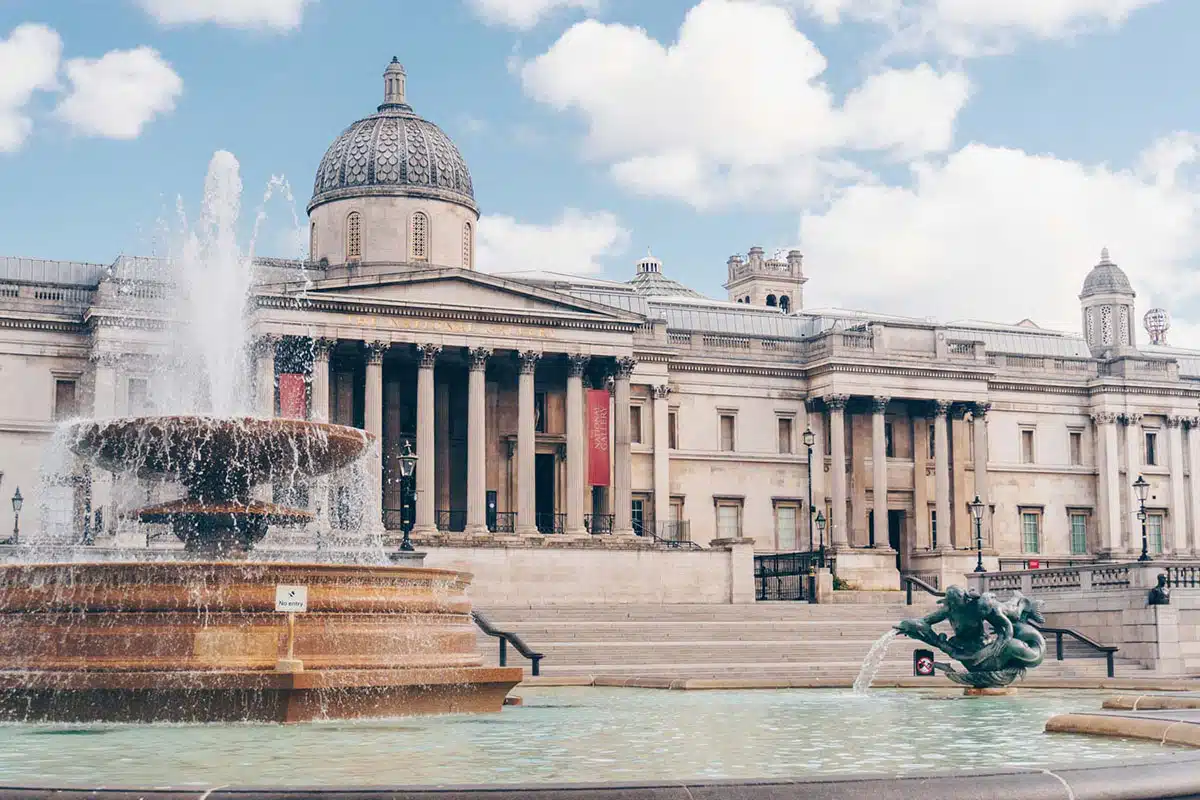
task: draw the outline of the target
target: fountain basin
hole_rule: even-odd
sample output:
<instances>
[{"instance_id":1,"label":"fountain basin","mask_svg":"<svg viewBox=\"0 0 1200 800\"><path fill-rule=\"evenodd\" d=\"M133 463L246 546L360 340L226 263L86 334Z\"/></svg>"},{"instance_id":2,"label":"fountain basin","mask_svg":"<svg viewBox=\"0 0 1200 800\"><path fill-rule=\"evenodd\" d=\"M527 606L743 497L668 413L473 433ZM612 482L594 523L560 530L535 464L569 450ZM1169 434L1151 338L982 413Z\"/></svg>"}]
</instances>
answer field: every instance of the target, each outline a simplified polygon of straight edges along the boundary
<instances>
[{"instance_id":1,"label":"fountain basin","mask_svg":"<svg viewBox=\"0 0 1200 800\"><path fill-rule=\"evenodd\" d=\"M458 711L500 711L505 694L521 679L521 669L482 668L466 591L471 577L466 573L421 568L239 562L41 564L0 567L0 720L230 721L234 720L297 721L327 717L387 716ZM276 585L307 586L309 611L295 615L295 657L303 662L303 672L277 673L276 664L287 651L287 615L274 612Z\"/></svg>"}]
</instances>

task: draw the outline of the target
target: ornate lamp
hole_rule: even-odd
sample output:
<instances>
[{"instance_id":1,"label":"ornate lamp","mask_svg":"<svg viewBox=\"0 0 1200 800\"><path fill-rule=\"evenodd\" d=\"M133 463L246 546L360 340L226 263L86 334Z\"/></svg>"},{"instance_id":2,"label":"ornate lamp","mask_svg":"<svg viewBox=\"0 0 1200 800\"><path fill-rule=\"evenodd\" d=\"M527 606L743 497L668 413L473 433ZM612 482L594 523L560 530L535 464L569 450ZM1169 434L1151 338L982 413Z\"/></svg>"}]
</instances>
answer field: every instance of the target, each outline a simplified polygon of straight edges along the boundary
<instances>
[{"instance_id":1,"label":"ornate lamp","mask_svg":"<svg viewBox=\"0 0 1200 800\"><path fill-rule=\"evenodd\" d=\"M24 499L18 486L11 500L14 514L14 526L12 538L6 543L16 545L19 541L19 515L22 508Z\"/></svg>"},{"instance_id":2,"label":"ornate lamp","mask_svg":"<svg viewBox=\"0 0 1200 800\"><path fill-rule=\"evenodd\" d=\"M815 435L811 429L806 428L802 435L803 444L810 449L815 445Z\"/></svg>"},{"instance_id":3,"label":"ornate lamp","mask_svg":"<svg viewBox=\"0 0 1200 800\"><path fill-rule=\"evenodd\" d=\"M1137 561L1149 561L1150 557L1148 553L1147 516L1145 508L1145 504L1148 494L1149 488L1149 484L1141 474L1132 485L1136 496L1139 502L1139 509L1137 512L1137 518L1141 521L1142 531L1142 546L1140 555Z\"/></svg>"},{"instance_id":4,"label":"ornate lamp","mask_svg":"<svg viewBox=\"0 0 1200 800\"><path fill-rule=\"evenodd\" d=\"M811 555L813 549L813 518L812 469L812 457L813 447L815 443L815 436L811 429L807 426L802 435L802 441L807 451L807 499L809 512L808 517L808 530L809 546L808 550Z\"/></svg>"},{"instance_id":5,"label":"ornate lamp","mask_svg":"<svg viewBox=\"0 0 1200 800\"><path fill-rule=\"evenodd\" d=\"M986 571L982 562L982 521L985 509L985 505L977 494L969 506L975 524L977 552L977 564L973 572L981 573Z\"/></svg>"},{"instance_id":6,"label":"ornate lamp","mask_svg":"<svg viewBox=\"0 0 1200 800\"><path fill-rule=\"evenodd\" d=\"M413 507L414 500L412 486L416 466L419 456L412 451L411 443L406 441L400 457L401 490L402 494L402 518L401 523L403 538L400 548L401 551L410 552L414 549L410 539L410 534L414 524L415 509Z\"/></svg>"},{"instance_id":7,"label":"ornate lamp","mask_svg":"<svg viewBox=\"0 0 1200 800\"><path fill-rule=\"evenodd\" d=\"M815 521L817 526L820 538L820 564L821 568L825 568L825 550L823 534L825 527L826 519L822 511L818 511Z\"/></svg>"}]
</instances>

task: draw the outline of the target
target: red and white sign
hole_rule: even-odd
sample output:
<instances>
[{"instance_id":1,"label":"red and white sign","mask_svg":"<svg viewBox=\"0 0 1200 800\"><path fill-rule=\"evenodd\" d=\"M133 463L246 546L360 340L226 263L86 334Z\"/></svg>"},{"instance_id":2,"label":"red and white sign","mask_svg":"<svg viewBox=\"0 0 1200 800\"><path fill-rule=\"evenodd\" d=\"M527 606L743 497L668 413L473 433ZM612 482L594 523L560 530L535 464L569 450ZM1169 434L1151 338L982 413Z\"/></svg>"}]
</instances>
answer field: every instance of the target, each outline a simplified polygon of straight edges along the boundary
<instances>
[{"instance_id":1,"label":"red and white sign","mask_svg":"<svg viewBox=\"0 0 1200 800\"><path fill-rule=\"evenodd\" d=\"M1040 560L1036 559L1032 559L1028 561L1028 569L1041 569Z\"/></svg>"},{"instance_id":2,"label":"red and white sign","mask_svg":"<svg viewBox=\"0 0 1200 800\"><path fill-rule=\"evenodd\" d=\"M587 429L586 433L588 441L588 484L594 486L608 486L610 482L609 409L609 391L602 389L590 389L587 393Z\"/></svg>"},{"instance_id":3,"label":"red and white sign","mask_svg":"<svg viewBox=\"0 0 1200 800\"><path fill-rule=\"evenodd\" d=\"M284 418L303 419L307 418L307 404L305 375L296 373L282 373L278 376L280 416Z\"/></svg>"},{"instance_id":4,"label":"red and white sign","mask_svg":"<svg viewBox=\"0 0 1200 800\"><path fill-rule=\"evenodd\" d=\"M920 676L929 676L934 674L934 664L933 659L927 656L921 656L916 663L916 673Z\"/></svg>"}]
</instances>

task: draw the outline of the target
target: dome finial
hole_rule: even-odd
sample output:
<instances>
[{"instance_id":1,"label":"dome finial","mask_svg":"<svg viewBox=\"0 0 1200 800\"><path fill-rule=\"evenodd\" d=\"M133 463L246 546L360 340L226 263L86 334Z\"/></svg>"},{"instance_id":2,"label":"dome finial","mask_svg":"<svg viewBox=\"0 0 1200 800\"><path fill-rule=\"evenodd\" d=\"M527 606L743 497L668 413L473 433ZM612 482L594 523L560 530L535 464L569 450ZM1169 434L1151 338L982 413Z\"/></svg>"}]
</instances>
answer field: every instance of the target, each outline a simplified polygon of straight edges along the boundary
<instances>
[{"instance_id":1,"label":"dome finial","mask_svg":"<svg viewBox=\"0 0 1200 800\"><path fill-rule=\"evenodd\" d=\"M1111 264L1110 258L1109 251L1107 247L1103 247L1101 251L1100 258L1100 264Z\"/></svg>"},{"instance_id":2,"label":"dome finial","mask_svg":"<svg viewBox=\"0 0 1200 800\"><path fill-rule=\"evenodd\" d=\"M383 107L406 105L406 73L398 58L394 56L383 74L384 82L384 96Z\"/></svg>"}]
</instances>

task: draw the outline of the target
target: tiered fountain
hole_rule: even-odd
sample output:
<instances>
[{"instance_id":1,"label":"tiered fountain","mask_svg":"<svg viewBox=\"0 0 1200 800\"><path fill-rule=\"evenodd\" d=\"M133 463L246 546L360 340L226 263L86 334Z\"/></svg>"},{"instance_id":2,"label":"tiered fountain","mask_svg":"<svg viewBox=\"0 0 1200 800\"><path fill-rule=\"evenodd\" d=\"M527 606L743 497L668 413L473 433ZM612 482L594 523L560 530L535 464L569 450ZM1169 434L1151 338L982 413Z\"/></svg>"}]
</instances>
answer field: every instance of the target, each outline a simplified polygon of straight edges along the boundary
<instances>
[{"instance_id":1,"label":"tiered fountain","mask_svg":"<svg viewBox=\"0 0 1200 800\"><path fill-rule=\"evenodd\" d=\"M374 442L359 429L308 421L194 414L70 422L60 438L74 454L94 466L143 481L181 483L184 498L125 511L125 517L143 524L168 526L183 544L169 560L149 560L128 549L117 559L91 559L75 550L67 561L0 566L0 719L83 721L284 721L462 711L499 711L508 692L521 678L520 668L482 668L467 596L469 574L389 563L380 549L374 563L292 563L268 559L254 549L270 529L315 522L310 511L254 500L256 486L324 476L357 460ZM189 249L211 260L200 280L212 283L225 275L245 292L250 262L230 247L240 186L233 156L217 154L210 169L205 218L213 246ZM237 317L178 340L201 342L210 350L184 359L197 372L204 373L210 407L237 408L230 396L239 383L218 371L237 368L244 297L235 295ZM277 588L305 587L307 610L294 616L278 611ZM175 314L185 330L204 318L201 309ZM212 313L228 313L229 298L219 299ZM197 298L183 286L182 297Z\"/></svg>"}]
</instances>

